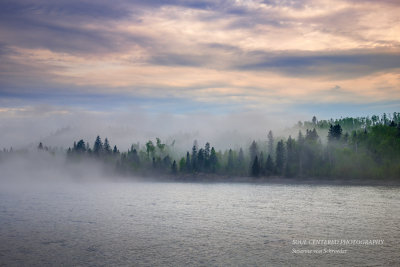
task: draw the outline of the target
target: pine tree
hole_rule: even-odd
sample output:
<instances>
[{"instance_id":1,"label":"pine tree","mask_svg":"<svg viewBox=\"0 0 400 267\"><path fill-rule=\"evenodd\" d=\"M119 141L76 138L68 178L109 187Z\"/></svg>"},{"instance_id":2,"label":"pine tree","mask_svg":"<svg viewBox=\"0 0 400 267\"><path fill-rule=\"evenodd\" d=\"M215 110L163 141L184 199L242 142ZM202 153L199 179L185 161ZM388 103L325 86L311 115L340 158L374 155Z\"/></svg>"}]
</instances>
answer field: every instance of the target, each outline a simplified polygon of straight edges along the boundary
<instances>
[{"instance_id":1,"label":"pine tree","mask_svg":"<svg viewBox=\"0 0 400 267\"><path fill-rule=\"evenodd\" d=\"M75 151L79 152L81 153L86 151L86 146L84 140L83 141L82 139L77 142L79 143L76 143L75 147Z\"/></svg>"},{"instance_id":2,"label":"pine tree","mask_svg":"<svg viewBox=\"0 0 400 267\"><path fill-rule=\"evenodd\" d=\"M272 156L274 152L274 140L272 131L270 130L268 134L268 152L271 157L272 157Z\"/></svg>"},{"instance_id":3,"label":"pine tree","mask_svg":"<svg viewBox=\"0 0 400 267\"><path fill-rule=\"evenodd\" d=\"M255 156L254 160L252 164L251 171L251 175L254 177L258 177L260 174L260 165L258 160L258 156Z\"/></svg>"},{"instance_id":4,"label":"pine tree","mask_svg":"<svg viewBox=\"0 0 400 267\"><path fill-rule=\"evenodd\" d=\"M295 140L291 138L291 136L290 135L286 143L286 156L287 154L286 167L285 172L286 176L290 177L294 176L297 172L297 160L298 162L297 156L296 145Z\"/></svg>"},{"instance_id":5,"label":"pine tree","mask_svg":"<svg viewBox=\"0 0 400 267\"><path fill-rule=\"evenodd\" d=\"M313 116L312 121L313 125L316 126L317 124L317 120L316 116Z\"/></svg>"},{"instance_id":6,"label":"pine tree","mask_svg":"<svg viewBox=\"0 0 400 267\"><path fill-rule=\"evenodd\" d=\"M250 157L251 163L254 159L258 154L258 148L257 144L253 139L253 141L250 146L249 150L250 154Z\"/></svg>"},{"instance_id":7,"label":"pine tree","mask_svg":"<svg viewBox=\"0 0 400 267\"><path fill-rule=\"evenodd\" d=\"M109 142L107 138L105 138L104 144L103 146L105 153L110 154L111 152L111 148Z\"/></svg>"},{"instance_id":8,"label":"pine tree","mask_svg":"<svg viewBox=\"0 0 400 267\"><path fill-rule=\"evenodd\" d=\"M274 172L274 164L271 156L269 155L268 154L267 160L265 166L265 172L267 176L271 176Z\"/></svg>"},{"instance_id":9,"label":"pine tree","mask_svg":"<svg viewBox=\"0 0 400 267\"><path fill-rule=\"evenodd\" d=\"M193 171L197 171L197 141L195 141L193 146L192 149L192 153L191 158L192 162L191 163L192 165L192 169Z\"/></svg>"},{"instance_id":10,"label":"pine tree","mask_svg":"<svg viewBox=\"0 0 400 267\"><path fill-rule=\"evenodd\" d=\"M191 172L192 170L191 160L189 151L187 151L186 158L186 170L187 172Z\"/></svg>"},{"instance_id":11,"label":"pine tree","mask_svg":"<svg viewBox=\"0 0 400 267\"><path fill-rule=\"evenodd\" d=\"M259 161L260 175L264 175L265 174L264 165L264 154L265 153L261 152L259 157Z\"/></svg>"},{"instance_id":12,"label":"pine tree","mask_svg":"<svg viewBox=\"0 0 400 267\"><path fill-rule=\"evenodd\" d=\"M278 175L282 175L283 173L284 166L285 162L285 157L284 144L283 140L281 140L277 143L276 152L276 170Z\"/></svg>"},{"instance_id":13,"label":"pine tree","mask_svg":"<svg viewBox=\"0 0 400 267\"><path fill-rule=\"evenodd\" d=\"M201 148L198 152L197 161L197 165L198 171L202 172L204 170L205 162L205 153L203 148Z\"/></svg>"},{"instance_id":14,"label":"pine tree","mask_svg":"<svg viewBox=\"0 0 400 267\"><path fill-rule=\"evenodd\" d=\"M330 142L335 141L339 141L341 137L342 133L342 128L339 124L333 125L335 126L330 125L330 128L328 134L328 139Z\"/></svg>"},{"instance_id":15,"label":"pine tree","mask_svg":"<svg viewBox=\"0 0 400 267\"><path fill-rule=\"evenodd\" d=\"M204 169L207 171L209 171L210 167L210 144L208 141L205 145L204 154Z\"/></svg>"},{"instance_id":16,"label":"pine tree","mask_svg":"<svg viewBox=\"0 0 400 267\"><path fill-rule=\"evenodd\" d=\"M93 152L97 155L100 155L103 151L103 144L101 140L100 136L97 136L97 137L94 144L93 148Z\"/></svg>"},{"instance_id":17,"label":"pine tree","mask_svg":"<svg viewBox=\"0 0 400 267\"><path fill-rule=\"evenodd\" d=\"M218 165L218 160L214 147L211 148L210 159L210 168L212 173L215 173L217 169Z\"/></svg>"}]
</instances>

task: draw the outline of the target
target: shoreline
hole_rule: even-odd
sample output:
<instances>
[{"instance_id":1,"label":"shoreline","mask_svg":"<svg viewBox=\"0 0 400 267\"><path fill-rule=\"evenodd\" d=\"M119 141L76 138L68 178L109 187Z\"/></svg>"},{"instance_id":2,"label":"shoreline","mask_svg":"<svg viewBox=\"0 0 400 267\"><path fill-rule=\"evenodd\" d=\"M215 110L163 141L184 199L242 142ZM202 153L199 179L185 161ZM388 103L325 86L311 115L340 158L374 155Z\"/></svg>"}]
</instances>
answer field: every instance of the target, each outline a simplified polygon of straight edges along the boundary
<instances>
[{"instance_id":1,"label":"shoreline","mask_svg":"<svg viewBox=\"0 0 400 267\"><path fill-rule=\"evenodd\" d=\"M155 179L150 176L141 176L139 181L160 182L170 182L193 183L236 183L259 184L296 185L308 185L351 186L400 186L400 179L365 179L343 178L316 178L294 177L290 178L286 177L273 176L269 177L259 177L259 178L244 176L245 177L223 176L211 174L191 174L193 175L171 176L173 175L162 176L158 179ZM126 177L129 181L129 177Z\"/></svg>"}]
</instances>

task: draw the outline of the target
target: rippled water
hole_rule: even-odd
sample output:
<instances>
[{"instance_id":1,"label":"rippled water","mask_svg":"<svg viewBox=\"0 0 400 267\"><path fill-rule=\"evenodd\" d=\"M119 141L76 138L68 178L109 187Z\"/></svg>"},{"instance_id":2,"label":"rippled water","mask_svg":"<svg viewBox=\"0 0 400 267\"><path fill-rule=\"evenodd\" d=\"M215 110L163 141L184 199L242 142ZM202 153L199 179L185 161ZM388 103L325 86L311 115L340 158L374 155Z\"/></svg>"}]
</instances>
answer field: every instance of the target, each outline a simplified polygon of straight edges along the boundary
<instances>
[{"instance_id":1,"label":"rippled water","mask_svg":"<svg viewBox=\"0 0 400 267\"><path fill-rule=\"evenodd\" d=\"M249 265L266 266L289 265L349 265L353 266L376 265L400 266L400 188L351 186L220 184L181 183L102 183L25 187L1 187L0 192L0 263L7 265L48 265L145 266L183 266L192 265L215 266L234 265L245 266ZM368 246L364 245L341 246L337 245L294 245L293 240L314 240L344 239L348 240L383 239L383 245ZM318 250L324 248L337 250L341 248L348 250L344 254L332 253L292 253L304 249Z\"/></svg>"}]
</instances>

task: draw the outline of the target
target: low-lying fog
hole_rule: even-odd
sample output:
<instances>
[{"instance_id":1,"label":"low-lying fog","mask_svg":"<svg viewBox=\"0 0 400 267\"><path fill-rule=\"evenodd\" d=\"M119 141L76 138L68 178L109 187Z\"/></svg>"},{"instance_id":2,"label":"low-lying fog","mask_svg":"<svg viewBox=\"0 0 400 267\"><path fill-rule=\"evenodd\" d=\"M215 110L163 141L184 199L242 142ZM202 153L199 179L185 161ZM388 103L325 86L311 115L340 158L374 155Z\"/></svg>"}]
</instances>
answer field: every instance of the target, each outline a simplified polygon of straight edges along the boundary
<instances>
[{"instance_id":1,"label":"low-lying fog","mask_svg":"<svg viewBox=\"0 0 400 267\"><path fill-rule=\"evenodd\" d=\"M108 137L112 144L116 144L121 151L126 151L132 144L138 142L142 145L148 140L153 140L158 136L164 143L171 144L175 139L175 148L185 151L192 147L194 139L198 141L199 145L203 145L207 142L218 149L232 148L249 144L253 140L266 140L268 131L273 129L275 136L281 134L286 127L291 127L299 120L312 119L307 116L293 116L278 114L270 114L258 112L242 112L227 114L217 114L201 113L184 115L170 114L155 114L138 110L122 111L109 111L105 112L95 111L74 110L70 108L64 108L45 106L34 107L8 110L0 113L0 131L2 135L0 142L0 148L18 148L35 147L40 142L48 146L69 148L77 140L83 139L93 145L96 136L99 135L103 138Z\"/></svg>"},{"instance_id":2,"label":"low-lying fog","mask_svg":"<svg viewBox=\"0 0 400 267\"><path fill-rule=\"evenodd\" d=\"M97 161L86 159L81 161L71 162L67 160L65 152L55 153L54 155L46 151L28 150L14 153L1 158L0 163L0 185L11 184L33 186L33 184L43 185L44 184L67 183L99 181L110 181L110 176L117 178L116 174L112 168L108 169L104 165Z\"/></svg>"}]
</instances>

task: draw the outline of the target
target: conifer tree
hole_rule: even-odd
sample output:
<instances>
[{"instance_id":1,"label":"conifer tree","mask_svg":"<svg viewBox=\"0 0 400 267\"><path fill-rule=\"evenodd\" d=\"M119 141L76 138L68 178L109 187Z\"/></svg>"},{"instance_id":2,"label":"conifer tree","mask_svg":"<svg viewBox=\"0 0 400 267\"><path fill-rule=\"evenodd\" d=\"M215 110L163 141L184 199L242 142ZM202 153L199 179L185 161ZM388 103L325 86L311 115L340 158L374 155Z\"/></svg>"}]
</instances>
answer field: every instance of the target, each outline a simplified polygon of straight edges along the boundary
<instances>
[{"instance_id":1,"label":"conifer tree","mask_svg":"<svg viewBox=\"0 0 400 267\"><path fill-rule=\"evenodd\" d=\"M272 156L274 152L274 140L272 131L270 130L268 134L268 153L272 158Z\"/></svg>"},{"instance_id":2,"label":"conifer tree","mask_svg":"<svg viewBox=\"0 0 400 267\"><path fill-rule=\"evenodd\" d=\"M214 147L211 148L210 157L210 166L211 172L215 173L217 169L218 165L218 160L215 149L214 148Z\"/></svg>"},{"instance_id":3,"label":"conifer tree","mask_svg":"<svg viewBox=\"0 0 400 267\"><path fill-rule=\"evenodd\" d=\"M187 172L191 172L192 170L191 160L189 151L187 151L186 158L186 170Z\"/></svg>"},{"instance_id":4,"label":"conifer tree","mask_svg":"<svg viewBox=\"0 0 400 267\"><path fill-rule=\"evenodd\" d=\"M105 153L110 154L111 152L111 148L109 142L107 138L105 138L104 144L103 146Z\"/></svg>"},{"instance_id":5,"label":"conifer tree","mask_svg":"<svg viewBox=\"0 0 400 267\"><path fill-rule=\"evenodd\" d=\"M100 136L97 136L93 147L93 151L96 155L100 155L103 151L103 144L101 140Z\"/></svg>"},{"instance_id":6,"label":"conifer tree","mask_svg":"<svg viewBox=\"0 0 400 267\"><path fill-rule=\"evenodd\" d=\"M281 140L277 143L276 152L276 170L278 175L282 175L283 173L284 166L285 162L285 155L284 144L283 140Z\"/></svg>"},{"instance_id":7,"label":"conifer tree","mask_svg":"<svg viewBox=\"0 0 400 267\"><path fill-rule=\"evenodd\" d=\"M267 176L271 176L274 172L274 164L271 156L269 155L268 154L267 160L265 166L265 173Z\"/></svg>"},{"instance_id":8,"label":"conifer tree","mask_svg":"<svg viewBox=\"0 0 400 267\"><path fill-rule=\"evenodd\" d=\"M260 174L260 166L258 158L258 156L256 155L252 164L251 169L251 175L254 177L258 177Z\"/></svg>"}]
</instances>

